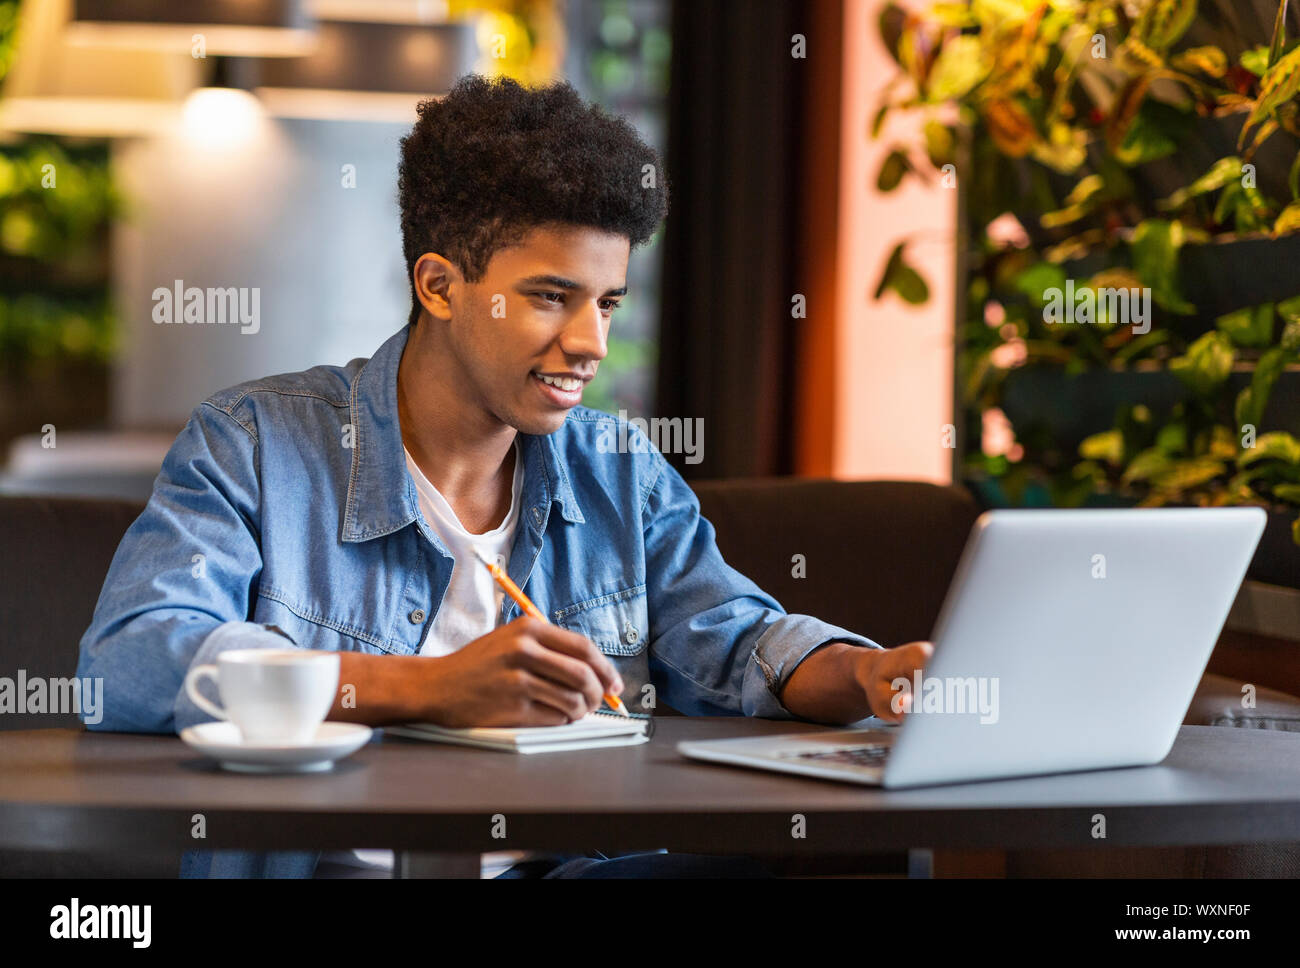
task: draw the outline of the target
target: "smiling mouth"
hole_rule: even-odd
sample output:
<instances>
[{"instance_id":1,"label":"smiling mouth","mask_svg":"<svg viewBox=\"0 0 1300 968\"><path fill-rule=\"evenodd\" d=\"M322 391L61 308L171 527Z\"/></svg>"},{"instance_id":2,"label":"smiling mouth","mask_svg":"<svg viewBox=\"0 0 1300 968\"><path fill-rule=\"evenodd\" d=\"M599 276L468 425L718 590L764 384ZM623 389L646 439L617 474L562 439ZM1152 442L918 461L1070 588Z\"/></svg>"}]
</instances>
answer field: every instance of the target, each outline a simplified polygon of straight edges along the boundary
<instances>
[{"instance_id":1,"label":"smiling mouth","mask_svg":"<svg viewBox=\"0 0 1300 968\"><path fill-rule=\"evenodd\" d=\"M549 375L533 372L531 376L540 390L544 394L551 405L563 409L571 408L581 402L583 390L589 379L567 375Z\"/></svg>"},{"instance_id":2,"label":"smiling mouth","mask_svg":"<svg viewBox=\"0 0 1300 968\"><path fill-rule=\"evenodd\" d=\"M553 377L534 372L533 374L538 380L547 385L553 386L567 392L572 392L580 390L585 384L586 381L580 378L563 376L561 377Z\"/></svg>"}]
</instances>

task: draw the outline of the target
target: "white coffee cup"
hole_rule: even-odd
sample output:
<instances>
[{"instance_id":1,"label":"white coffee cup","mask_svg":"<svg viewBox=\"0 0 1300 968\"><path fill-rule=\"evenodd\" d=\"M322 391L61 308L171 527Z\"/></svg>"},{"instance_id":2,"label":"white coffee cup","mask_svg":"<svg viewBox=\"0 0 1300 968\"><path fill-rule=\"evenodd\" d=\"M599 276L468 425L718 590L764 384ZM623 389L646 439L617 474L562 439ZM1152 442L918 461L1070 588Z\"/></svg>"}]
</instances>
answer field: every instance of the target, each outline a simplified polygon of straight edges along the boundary
<instances>
[{"instance_id":1,"label":"white coffee cup","mask_svg":"<svg viewBox=\"0 0 1300 968\"><path fill-rule=\"evenodd\" d=\"M218 657L216 665L206 664L191 668L185 679L186 692L195 705L217 718L232 722L239 730L246 744L301 744L311 740L331 709L337 692L340 666L339 654L287 649L243 649L223 652ZM198 692L197 683L205 674L215 679L225 709L215 705Z\"/></svg>"}]
</instances>

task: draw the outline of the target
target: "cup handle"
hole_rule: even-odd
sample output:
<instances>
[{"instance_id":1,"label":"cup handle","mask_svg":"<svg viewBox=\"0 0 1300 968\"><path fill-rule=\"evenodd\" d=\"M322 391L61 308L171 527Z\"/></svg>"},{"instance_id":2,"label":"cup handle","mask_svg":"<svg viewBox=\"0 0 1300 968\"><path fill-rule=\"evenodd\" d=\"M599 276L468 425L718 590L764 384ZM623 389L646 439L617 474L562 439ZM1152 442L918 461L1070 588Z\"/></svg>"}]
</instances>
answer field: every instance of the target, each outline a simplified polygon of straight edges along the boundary
<instances>
[{"instance_id":1,"label":"cup handle","mask_svg":"<svg viewBox=\"0 0 1300 968\"><path fill-rule=\"evenodd\" d=\"M187 695L196 706L218 719L228 721L229 717L224 710L212 703L198 692L197 683L202 676L207 675L217 681L218 667L210 664L196 666L187 673L184 684Z\"/></svg>"}]
</instances>

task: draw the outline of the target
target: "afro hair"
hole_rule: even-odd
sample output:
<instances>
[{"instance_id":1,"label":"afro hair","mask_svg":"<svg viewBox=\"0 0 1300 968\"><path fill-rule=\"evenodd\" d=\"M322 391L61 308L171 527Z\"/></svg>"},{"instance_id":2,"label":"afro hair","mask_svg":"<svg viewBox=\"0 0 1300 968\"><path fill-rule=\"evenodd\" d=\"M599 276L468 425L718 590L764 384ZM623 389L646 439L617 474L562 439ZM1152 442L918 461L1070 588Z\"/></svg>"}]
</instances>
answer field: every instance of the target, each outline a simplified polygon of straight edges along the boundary
<instances>
[{"instance_id":1,"label":"afro hair","mask_svg":"<svg viewBox=\"0 0 1300 968\"><path fill-rule=\"evenodd\" d=\"M547 224L562 223L595 228L625 236L634 248L648 240L667 212L668 186L656 150L644 143L629 122L586 103L568 82L530 89L506 78L489 79L474 73L461 78L445 98L421 101L413 130L402 140L398 184L404 252L409 282L419 256L434 251L454 263L470 283L480 280L494 252L518 242L532 229ZM412 323L421 310L412 283Z\"/></svg>"}]
</instances>

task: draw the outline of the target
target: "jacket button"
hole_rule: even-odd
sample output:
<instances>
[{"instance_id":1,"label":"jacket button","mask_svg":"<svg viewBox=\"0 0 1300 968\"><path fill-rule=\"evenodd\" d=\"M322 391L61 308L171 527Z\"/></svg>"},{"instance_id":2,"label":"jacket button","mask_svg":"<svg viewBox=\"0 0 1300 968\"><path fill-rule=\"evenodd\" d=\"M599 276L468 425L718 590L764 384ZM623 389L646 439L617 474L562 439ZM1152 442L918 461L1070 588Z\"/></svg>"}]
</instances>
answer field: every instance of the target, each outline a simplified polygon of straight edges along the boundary
<instances>
[{"instance_id":1,"label":"jacket button","mask_svg":"<svg viewBox=\"0 0 1300 968\"><path fill-rule=\"evenodd\" d=\"M635 644L638 639L638 631L629 621L625 623L625 641L629 644Z\"/></svg>"},{"instance_id":2,"label":"jacket button","mask_svg":"<svg viewBox=\"0 0 1300 968\"><path fill-rule=\"evenodd\" d=\"M425 620L426 612L422 609L418 608L409 613L409 621L414 624L420 624Z\"/></svg>"}]
</instances>

